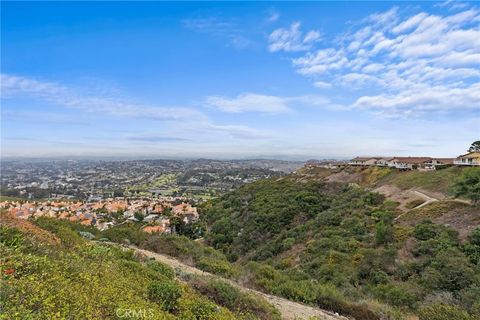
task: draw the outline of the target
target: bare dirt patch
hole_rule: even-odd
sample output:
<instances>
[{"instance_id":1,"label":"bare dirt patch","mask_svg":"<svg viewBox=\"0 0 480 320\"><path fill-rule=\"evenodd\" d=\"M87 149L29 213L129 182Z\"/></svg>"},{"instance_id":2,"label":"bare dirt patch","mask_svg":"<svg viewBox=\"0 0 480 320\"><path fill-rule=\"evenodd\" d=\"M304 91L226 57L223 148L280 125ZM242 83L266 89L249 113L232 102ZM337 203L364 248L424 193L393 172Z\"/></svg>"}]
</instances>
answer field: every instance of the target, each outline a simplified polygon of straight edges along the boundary
<instances>
[{"instance_id":1,"label":"bare dirt patch","mask_svg":"<svg viewBox=\"0 0 480 320\"><path fill-rule=\"evenodd\" d=\"M412 210L406 213L397 220L399 224L412 227L426 219L430 220L435 223L448 226L458 231L460 239L464 239L476 228L480 226L480 208L462 202L451 200L444 200L431 203L423 207Z\"/></svg>"},{"instance_id":2,"label":"bare dirt patch","mask_svg":"<svg viewBox=\"0 0 480 320\"><path fill-rule=\"evenodd\" d=\"M372 190L383 195L387 198L387 199L398 203L398 209L403 212L408 212L411 208L409 208L414 201L421 204L428 200L423 197L414 190L403 190L393 185L384 185Z\"/></svg>"},{"instance_id":3,"label":"bare dirt patch","mask_svg":"<svg viewBox=\"0 0 480 320\"><path fill-rule=\"evenodd\" d=\"M342 171L335 173L331 174L324 179L329 182L351 183L355 183L359 184L362 180L362 174L357 172L353 173L347 172L346 170L342 170Z\"/></svg>"}]
</instances>

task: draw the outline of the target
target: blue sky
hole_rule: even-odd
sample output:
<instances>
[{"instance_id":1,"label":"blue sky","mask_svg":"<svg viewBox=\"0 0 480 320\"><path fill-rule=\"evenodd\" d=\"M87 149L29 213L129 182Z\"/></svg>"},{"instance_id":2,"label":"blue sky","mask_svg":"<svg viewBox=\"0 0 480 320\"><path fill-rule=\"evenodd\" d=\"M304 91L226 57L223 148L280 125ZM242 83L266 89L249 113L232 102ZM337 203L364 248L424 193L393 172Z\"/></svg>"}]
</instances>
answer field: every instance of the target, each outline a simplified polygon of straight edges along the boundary
<instances>
[{"instance_id":1,"label":"blue sky","mask_svg":"<svg viewBox=\"0 0 480 320\"><path fill-rule=\"evenodd\" d=\"M452 157L464 152L471 142L480 138L480 6L474 2L246 2L178 2L1 2L1 144L2 157L185 157L241 158L252 157L309 158L348 157L359 155L418 155Z\"/></svg>"}]
</instances>

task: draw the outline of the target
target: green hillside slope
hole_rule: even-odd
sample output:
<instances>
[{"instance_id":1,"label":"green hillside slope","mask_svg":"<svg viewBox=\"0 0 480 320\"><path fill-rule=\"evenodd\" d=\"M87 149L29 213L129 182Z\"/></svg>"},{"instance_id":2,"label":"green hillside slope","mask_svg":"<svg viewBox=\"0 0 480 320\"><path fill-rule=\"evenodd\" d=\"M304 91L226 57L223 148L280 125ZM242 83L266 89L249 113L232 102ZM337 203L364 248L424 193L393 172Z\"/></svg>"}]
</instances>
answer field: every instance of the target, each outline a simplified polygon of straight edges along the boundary
<instances>
[{"instance_id":1,"label":"green hillside slope","mask_svg":"<svg viewBox=\"0 0 480 320\"><path fill-rule=\"evenodd\" d=\"M402 319L413 314L420 315L422 320L442 319L442 308L447 308L461 319L477 319L480 315L480 229L472 227L461 243L457 231L449 227L422 219L415 224L395 223L395 205L377 194L366 191L361 187L344 183L327 183L293 176L277 180L265 180L244 186L216 201L204 216L210 227L206 237L208 243L225 253L230 260L244 266L250 273L249 281L265 290L304 302L330 306L335 311L346 312L337 302L361 302L376 315L370 318ZM431 181L448 180L456 173L448 169ZM462 210L476 215L477 209L463 203ZM387 174L376 180L395 179L394 174ZM415 186L417 177L406 179ZM427 182L421 187L432 186L434 182ZM438 317L431 316L438 312Z\"/></svg>"},{"instance_id":2,"label":"green hillside slope","mask_svg":"<svg viewBox=\"0 0 480 320\"><path fill-rule=\"evenodd\" d=\"M0 273L2 277L0 295L0 319L36 319L188 319L193 320L222 319L279 319L278 312L257 298L240 292L226 284L208 281L208 279L198 280L194 288L177 280L173 269L161 263L136 256L131 250L123 250L113 246L94 244L81 238L77 232L69 227L70 224L45 218L41 223L49 232L27 222L2 216L0 230ZM233 303L232 299L241 303L240 305Z\"/></svg>"}]
</instances>

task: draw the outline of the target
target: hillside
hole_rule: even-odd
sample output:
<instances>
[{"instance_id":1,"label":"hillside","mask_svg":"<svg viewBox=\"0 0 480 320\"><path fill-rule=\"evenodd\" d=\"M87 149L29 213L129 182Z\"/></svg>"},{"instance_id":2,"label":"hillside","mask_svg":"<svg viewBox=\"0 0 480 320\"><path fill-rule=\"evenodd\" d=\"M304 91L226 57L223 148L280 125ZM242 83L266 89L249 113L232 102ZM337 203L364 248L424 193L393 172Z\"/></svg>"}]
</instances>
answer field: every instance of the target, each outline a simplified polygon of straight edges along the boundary
<instances>
[{"instance_id":1,"label":"hillside","mask_svg":"<svg viewBox=\"0 0 480 320\"><path fill-rule=\"evenodd\" d=\"M191 240L185 236L143 233L139 223L128 223L102 231L69 221L40 218L30 222L1 214L2 291L2 308L6 311L4 319L53 318L104 319L115 318L118 308L128 309L131 305L152 311L157 319L278 319L294 308L300 308L290 315L322 313L326 310L349 318L366 320L397 319L443 320L448 319L474 320L480 317L480 208L446 193L465 172L474 173L465 183L478 183L479 171L465 170L458 172L449 169L426 173L396 172L381 168L333 170L314 168L300 170L286 177L261 180L242 187L202 206L199 227L206 227L204 239ZM102 244L105 239L114 242L137 246L142 255ZM410 198L394 201L403 191L418 196L418 192L433 200L417 202ZM93 243L80 237L81 233L98 241ZM280 307L281 314L263 298ZM386 195L378 193L378 189L393 192ZM204 276L203 272L216 275L215 279ZM429 181L416 184L420 176ZM154 263L148 257L157 257ZM161 262L167 262L175 271Z\"/></svg>"},{"instance_id":2,"label":"hillside","mask_svg":"<svg viewBox=\"0 0 480 320\"><path fill-rule=\"evenodd\" d=\"M331 170L320 168L300 170L286 178L265 180L244 186L214 202L204 215L209 229L205 238L208 244L221 251L240 268L255 269L253 278L246 276L247 280L266 291L278 293L291 299L319 305L329 305L332 310L361 319L403 319L418 316L423 320L443 319L442 314L450 312L450 319L477 319L480 315L480 209L463 201L449 200L451 187L464 170L453 168L431 172L400 172L382 168ZM387 186L401 190L420 191L443 196L427 202L406 198L406 205L394 200L391 195L384 196L374 191ZM358 311L347 310L341 303L364 308L361 316Z\"/></svg>"},{"instance_id":3,"label":"hillside","mask_svg":"<svg viewBox=\"0 0 480 320\"><path fill-rule=\"evenodd\" d=\"M132 318L165 319L220 319L280 319L278 311L262 299L240 291L228 284L202 277L195 279L195 287L176 276L174 270L165 264L136 254L131 250L124 250L116 247L92 243L83 239L78 233L63 222L49 219L41 221L42 228L25 221L20 221L2 214L0 227L1 287L0 293L1 309L0 319L109 319Z\"/></svg>"}]
</instances>

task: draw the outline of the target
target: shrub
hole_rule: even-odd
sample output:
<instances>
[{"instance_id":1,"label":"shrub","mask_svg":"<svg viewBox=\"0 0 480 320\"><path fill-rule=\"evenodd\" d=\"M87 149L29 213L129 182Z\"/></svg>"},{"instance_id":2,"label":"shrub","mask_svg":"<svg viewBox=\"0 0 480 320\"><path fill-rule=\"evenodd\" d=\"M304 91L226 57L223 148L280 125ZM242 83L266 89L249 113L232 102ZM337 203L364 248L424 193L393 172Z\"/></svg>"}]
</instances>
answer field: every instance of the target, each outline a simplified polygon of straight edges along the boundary
<instances>
[{"instance_id":1,"label":"shrub","mask_svg":"<svg viewBox=\"0 0 480 320\"><path fill-rule=\"evenodd\" d=\"M433 238L437 236L438 232L438 229L435 224L428 220L426 220L416 226L415 227L413 233L414 237L419 240L425 241Z\"/></svg>"},{"instance_id":2,"label":"shrub","mask_svg":"<svg viewBox=\"0 0 480 320\"><path fill-rule=\"evenodd\" d=\"M480 228L476 228L468 237L468 241L463 247L463 251L465 254L473 264L478 265L480 266Z\"/></svg>"},{"instance_id":3,"label":"shrub","mask_svg":"<svg viewBox=\"0 0 480 320\"><path fill-rule=\"evenodd\" d=\"M147 239L147 233L143 232L139 225L131 224L127 225L116 226L103 231L102 232L102 237L107 238L112 242L123 243L127 240L132 243L138 245Z\"/></svg>"},{"instance_id":4,"label":"shrub","mask_svg":"<svg viewBox=\"0 0 480 320\"><path fill-rule=\"evenodd\" d=\"M23 243L23 238L22 233L18 230L14 228L10 228L5 226L0 226L0 243L1 243L9 247L16 248L20 247Z\"/></svg>"},{"instance_id":5,"label":"shrub","mask_svg":"<svg viewBox=\"0 0 480 320\"><path fill-rule=\"evenodd\" d=\"M75 231L71 229L65 227L61 227L57 230L56 234L61 240L62 244L66 246L67 247L72 247L85 242L83 238Z\"/></svg>"},{"instance_id":6,"label":"shrub","mask_svg":"<svg viewBox=\"0 0 480 320\"><path fill-rule=\"evenodd\" d=\"M292 300L301 302L306 303L314 303L317 298L317 293L315 289L315 285L311 282L307 280L302 281L286 281L277 285L274 290L274 293Z\"/></svg>"},{"instance_id":7,"label":"shrub","mask_svg":"<svg viewBox=\"0 0 480 320\"><path fill-rule=\"evenodd\" d=\"M149 269L160 274L165 277L169 279L174 279L175 275L175 271L169 266L163 263L156 261L148 261L146 265L148 269Z\"/></svg>"},{"instance_id":8,"label":"shrub","mask_svg":"<svg viewBox=\"0 0 480 320\"><path fill-rule=\"evenodd\" d=\"M170 312L175 310L178 305L178 300L182 295L183 290L179 285L172 281L165 281L161 282L157 281L152 281L148 288L148 294L150 301L152 301L161 304L163 309Z\"/></svg>"},{"instance_id":9,"label":"shrub","mask_svg":"<svg viewBox=\"0 0 480 320\"><path fill-rule=\"evenodd\" d=\"M377 245L384 245L389 243L393 241L394 235L393 229L392 225L387 223L383 221L379 221L376 225L375 236L375 241Z\"/></svg>"},{"instance_id":10,"label":"shrub","mask_svg":"<svg viewBox=\"0 0 480 320\"><path fill-rule=\"evenodd\" d=\"M242 292L237 288L223 281L205 278L196 277L188 282L198 291L214 300L218 304L223 306L238 314L246 316L250 315L254 318L258 318L263 320L280 319L280 315L278 311L261 297Z\"/></svg>"},{"instance_id":11,"label":"shrub","mask_svg":"<svg viewBox=\"0 0 480 320\"><path fill-rule=\"evenodd\" d=\"M480 168L467 168L456 181L452 189L455 196L463 196L471 200L476 205L480 203Z\"/></svg>"},{"instance_id":12,"label":"shrub","mask_svg":"<svg viewBox=\"0 0 480 320\"><path fill-rule=\"evenodd\" d=\"M435 304L428 306L421 309L420 310L418 315L420 320L454 320L452 319L459 320L475 320L471 317L464 311L455 306L443 304Z\"/></svg>"},{"instance_id":13,"label":"shrub","mask_svg":"<svg viewBox=\"0 0 480 320\"><path fill-rule=\"evenodd\" d=\"M467 287L475 281L476 273L469 261L462 252L455 248L450 248L438 254L432 262L432 267L440 272L441 276L439 285L441 290L442 289L455 292Z\"/></svg>"},{"instance_id":14,"label":"shrub","mask_svg":"<svg viewBox=\"0 0 480 320\"><path fill-rule=\"evenodd\" d=\"M400 284L382 284L373 288L372 291L375 297L384 301L391 305L402 307L400 306L408 307L412 309L418 300L417 294L415 294L404 285Z\"/></svg>"},{"instance_id":15,"label":"shrub","mask_svg":"<svg viewBox=\"0 0 480 320\"><path fill-rule=\"evenodd\" d=\"M221 275L227 277L233 277L236 273L229 262L211 258L209 257L201 257L196 266L200 269L213 274Z\"/></svg>"},{"instance_id":16,"label":"shrub","mask_svg":"<svg viewBox=\"0 0 480 320\"><path fill-rule=\"evenodd\" d=\"M468 242L473 245L480 246L480 227L478 227L472 231L468 237Z\"/></svg>"},{"instance_id":17,"label":"shrub","mask_svg":"<svg viewBox=\"0 0 480 320\"><path fill-rule=\"evenodd\" d=\"M351 303L335 298L322 296L317 299L317 304L320 308L338 313L344 316L350 316L356 319L369 320L381 320L380 316L371 310L365 305Z\"/></svg>"}]
</instances>

